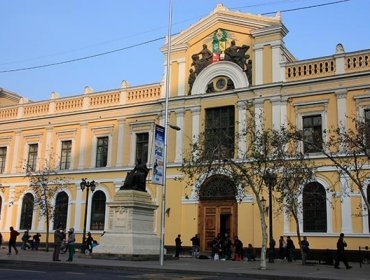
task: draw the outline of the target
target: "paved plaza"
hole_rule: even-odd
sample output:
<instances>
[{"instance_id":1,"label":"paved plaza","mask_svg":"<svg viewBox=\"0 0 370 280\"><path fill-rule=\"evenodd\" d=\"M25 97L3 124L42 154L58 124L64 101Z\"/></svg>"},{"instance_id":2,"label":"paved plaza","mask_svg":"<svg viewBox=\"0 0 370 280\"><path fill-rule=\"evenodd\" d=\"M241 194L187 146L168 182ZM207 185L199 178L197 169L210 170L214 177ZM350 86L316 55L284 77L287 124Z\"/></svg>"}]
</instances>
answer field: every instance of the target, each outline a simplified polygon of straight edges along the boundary
<instances>
[{"instance_id":1,"label":"paved plaza","mask_svg":"<svg viewBox=\"0 0 370 280\"><path fill-rule=\"evenodd\" d=\"M370 271L370 264L363 264L361 268L359 263L351 263L352 269L348 270L342 265L341 269L336 269L332 266L313 263L304 266L298 261L289 263L285 261L276 260L274 263L267 263L267 270L259 270L259 261L254 262L242 261L214 261L210 259L194 259L187 256L180 257L179 260L172 259L164 261L164 265L160 266L159 260L133 261L128 261L109 259L99 259L88 256L82 256L77 252L72 263L66 262L67 254L61 254L61 262L52 262L52 248L49 252L43 251L19 250L19 254L7 255L7 250L4 246L0 251L0 267L6 267L7 263L13 262L19 263L20 269L23 262L41 262L48 266L52 265L65 266L99 267L106 269L112 268L112 269L135 270L139 269L149 271L174 270L185 274L188 273L209 274L210 272L220 276L225 275L231 276L234 275L247 275L255 278L288 279L365 279L369 279Z\"/></svg>"}]
</instances>

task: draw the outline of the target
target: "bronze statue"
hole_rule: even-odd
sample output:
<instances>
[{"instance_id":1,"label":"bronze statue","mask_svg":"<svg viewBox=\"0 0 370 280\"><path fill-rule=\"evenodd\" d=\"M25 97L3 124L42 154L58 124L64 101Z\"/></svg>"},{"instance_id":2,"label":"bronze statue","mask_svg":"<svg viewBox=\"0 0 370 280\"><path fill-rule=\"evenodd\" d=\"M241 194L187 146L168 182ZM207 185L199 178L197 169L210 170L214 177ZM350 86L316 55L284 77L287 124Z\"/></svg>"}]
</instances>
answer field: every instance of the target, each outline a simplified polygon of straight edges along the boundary
<instances>
[{"instance_id":1,"label":"bronze statue","mask_svg":"<svg viewBox=\"0 0 370 280\"><path fill-rule=\"evenodd\" d=\"M188 95L191 95L191 91L196 78L196 75L193 69L190 69L189 71L189 75L188 80L189 88Z\"/></svg>"},{"instance_id":2,"label":"bronze statue","mask_svg":"<svg viewBox=\"0 0 370 280\"><path fill-rule=\"evenodd\" d=\"M120 187L120 190L133 190L142 191L146 192L146 178L149 172L149 170L144 162L144 164L143 164L139 159L134 169L127 173L126 179L125 180L123 186Z\"/></svg>"}]
</instances>

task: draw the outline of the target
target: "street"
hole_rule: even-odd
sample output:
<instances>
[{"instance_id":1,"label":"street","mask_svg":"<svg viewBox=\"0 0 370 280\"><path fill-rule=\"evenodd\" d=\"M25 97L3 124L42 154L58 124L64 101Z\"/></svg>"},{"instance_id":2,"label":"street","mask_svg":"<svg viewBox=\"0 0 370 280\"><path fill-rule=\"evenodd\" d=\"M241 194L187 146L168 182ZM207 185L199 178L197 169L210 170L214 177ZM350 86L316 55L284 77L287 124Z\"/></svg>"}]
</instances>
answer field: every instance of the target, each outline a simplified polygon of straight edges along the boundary
<instances>
[{"instance_id":1,"label":"street","mask_svg":"<svg viewBox=\"0 0 370 280\"><path fill-rule=\"evenodd\" d=\"M149 279L168 280L172 279L193 280L213 280L222 278L216 274L218 273L209 273L209 275L203 274L201 275L193 273L180 274L180 273L166 271L160 272L155 272L141 271L139 267L137 271L120 269L110 269L98 268L94 269L78 266L74 267L61 265L60 268L57 266L50 266L45 263L35 264L24 263L0 264L0 279L16 279L39 280L41 279L46 280L78 280L123 279ZM236 276L226 277L223 274L222 279L226 280L237 279L256 279L254 278L246 278L245 275L238 277Z\"/></svg>"}]
</instances>

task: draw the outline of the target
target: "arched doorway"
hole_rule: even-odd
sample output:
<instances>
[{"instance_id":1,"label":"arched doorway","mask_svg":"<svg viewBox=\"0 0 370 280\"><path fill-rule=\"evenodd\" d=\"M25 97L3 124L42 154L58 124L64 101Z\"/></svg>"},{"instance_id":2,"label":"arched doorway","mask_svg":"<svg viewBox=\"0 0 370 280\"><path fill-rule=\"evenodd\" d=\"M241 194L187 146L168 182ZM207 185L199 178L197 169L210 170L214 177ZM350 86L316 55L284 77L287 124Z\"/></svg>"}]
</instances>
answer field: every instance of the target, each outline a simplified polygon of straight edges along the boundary
<instances>
[{"instance_id":1,"label":"arched doorway","mask_svg":"<svg viewBox=\"0 0 370 280\"><path fill-rule=\"evenodd\" d=\"M224 235L226 232L232 239L237 233L237 203L235 198L237 193L235 185L229 177L222 175L214 175L206 180L202 185L199 191L199 226L198 231L200 235L201 243L201 250L210 250L210 243L217 234Z\"/></svg>"}]
</instances>

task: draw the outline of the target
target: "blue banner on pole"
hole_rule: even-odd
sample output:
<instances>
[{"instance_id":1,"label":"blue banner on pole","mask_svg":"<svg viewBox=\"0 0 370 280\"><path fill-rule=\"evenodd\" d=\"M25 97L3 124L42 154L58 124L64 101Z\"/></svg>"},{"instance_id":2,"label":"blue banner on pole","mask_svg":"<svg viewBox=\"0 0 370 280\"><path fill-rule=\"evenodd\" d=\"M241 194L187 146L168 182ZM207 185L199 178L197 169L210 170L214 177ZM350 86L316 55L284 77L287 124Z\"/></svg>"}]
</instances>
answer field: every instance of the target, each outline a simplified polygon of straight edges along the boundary
<instances>
[{"instance_id":1,"label":"blue banner on pole","mask_svg":"<svg viewBox=\"0 0 370 280\"><path fill-rule=\"evenodd\" d=\"M165 128L159 125L155 125L154 142L154 151L153 162L152 183L157 184L161 184L163 185L164 180L163 176L164 172L164 158L165 132Z\"/></svg>"}]
</instances>

